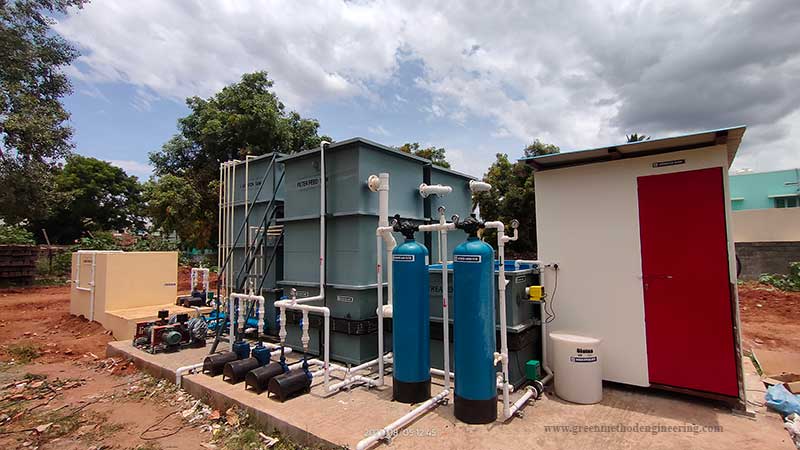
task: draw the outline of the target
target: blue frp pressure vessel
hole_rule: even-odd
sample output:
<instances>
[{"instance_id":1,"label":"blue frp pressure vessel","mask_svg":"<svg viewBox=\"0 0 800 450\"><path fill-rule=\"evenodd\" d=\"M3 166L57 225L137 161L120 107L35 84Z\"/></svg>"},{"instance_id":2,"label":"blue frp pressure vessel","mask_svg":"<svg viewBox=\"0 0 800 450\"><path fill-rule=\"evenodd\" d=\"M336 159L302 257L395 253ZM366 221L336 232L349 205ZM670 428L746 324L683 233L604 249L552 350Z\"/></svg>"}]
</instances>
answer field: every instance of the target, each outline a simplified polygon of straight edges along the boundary
<instances>
[{"instance_id":1,"label":"blue frp pressure vessel","mask_svg":"<svg viewBox=\"0 0 800 450\"><path fill-rule=\"evenodd\" d=\"M394 249L392 258L393 270L393 392L394 400L404 403L416 403L430 399L430 328L429 279L427 262L428 250L413 239L408 239L403 243Z\"/></svg>"},{"instance_id":2,"label":"blue frp pressure vessel","mask_svg":"<svg viewBox=\"0 0 800 450\"><path fill-rule=\"evenodd\" d=\"M495 296L494 257L493 248L473 235L454 250L454 299L454 367L456 375L455 381L454 414L460 420L467 423L490 423L497 419L496 371L494 364L494 353L496 349L494 300Z\"/></svg>"}]
</instances>

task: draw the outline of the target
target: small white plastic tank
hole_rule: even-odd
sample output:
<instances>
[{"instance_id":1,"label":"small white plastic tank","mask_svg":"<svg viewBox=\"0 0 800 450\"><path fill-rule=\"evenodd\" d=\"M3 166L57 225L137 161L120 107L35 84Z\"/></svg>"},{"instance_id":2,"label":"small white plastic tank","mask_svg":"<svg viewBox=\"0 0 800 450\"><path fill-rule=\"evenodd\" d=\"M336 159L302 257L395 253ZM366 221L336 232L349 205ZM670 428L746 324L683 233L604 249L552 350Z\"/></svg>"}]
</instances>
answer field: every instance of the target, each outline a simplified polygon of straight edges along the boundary
<instances>
[{"instance_id":1,"label":"small white plastic tank","mask_svg":"<svg viewBox=\"0 0 800 450\"><path fill-rule=\"evenodd\" d=\"M601 340L589 337L557 333L550 333L552 366L553 366L555 391L557 396L567 401L582 404L593 404L602 401L602 363L600 353Z\"/></svg>"}]
</instances>

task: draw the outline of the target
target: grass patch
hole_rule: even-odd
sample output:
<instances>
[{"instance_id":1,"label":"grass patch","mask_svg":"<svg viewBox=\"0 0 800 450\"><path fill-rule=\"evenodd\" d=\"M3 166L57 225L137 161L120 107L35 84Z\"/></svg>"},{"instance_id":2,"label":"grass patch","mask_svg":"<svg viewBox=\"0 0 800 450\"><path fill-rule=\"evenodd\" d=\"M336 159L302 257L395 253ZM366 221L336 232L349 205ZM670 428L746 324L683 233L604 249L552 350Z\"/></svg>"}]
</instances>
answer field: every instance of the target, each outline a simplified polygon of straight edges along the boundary
<instances>
[{"instance_id":1,"label":"grass patch","mask_svg":"<svg viewBox=\"0 0 800 450\"><path fill-rule=\"evenodd\" d=\"M40 356L39 349L35 344L28 342L24 343L8 345L7 352L13 359L19 363L25 364L29 363Z\"/></svg>"}]
</instances>

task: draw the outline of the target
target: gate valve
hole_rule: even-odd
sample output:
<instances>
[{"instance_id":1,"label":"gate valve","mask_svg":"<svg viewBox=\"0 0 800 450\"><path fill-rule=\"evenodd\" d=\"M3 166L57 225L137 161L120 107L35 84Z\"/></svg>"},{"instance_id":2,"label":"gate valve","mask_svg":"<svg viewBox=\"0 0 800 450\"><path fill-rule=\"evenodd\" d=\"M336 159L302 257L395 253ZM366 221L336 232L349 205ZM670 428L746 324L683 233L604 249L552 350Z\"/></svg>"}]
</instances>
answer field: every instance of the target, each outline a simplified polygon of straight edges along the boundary
<instances>
[{"instance_id":1,"label":"gate valve","mask_svg":"<svg viewBox=\"0 0 800 450\"><path fill-rule=\"evenodd\" d=\"M400 221L400 215L396 214L394 217L393 226L394 231L403 234L406 239L414 239L414 234L419 230L419 226L415 225L408 221Z\"/></svg>"},{"instance_id":2,"label":"gate valve","mask_svg":"<svg viewBox=\"0 0 800 450\"><path fill-rule=\"evenodd\" d=\"M471 214L468 218L463 221L459 221L456 216L452 217L456 228L464 231L471 237L478 237L478 231L485 228L484 222L481 221L476 218L475 214Z\"/></svg>"}]
</instances>

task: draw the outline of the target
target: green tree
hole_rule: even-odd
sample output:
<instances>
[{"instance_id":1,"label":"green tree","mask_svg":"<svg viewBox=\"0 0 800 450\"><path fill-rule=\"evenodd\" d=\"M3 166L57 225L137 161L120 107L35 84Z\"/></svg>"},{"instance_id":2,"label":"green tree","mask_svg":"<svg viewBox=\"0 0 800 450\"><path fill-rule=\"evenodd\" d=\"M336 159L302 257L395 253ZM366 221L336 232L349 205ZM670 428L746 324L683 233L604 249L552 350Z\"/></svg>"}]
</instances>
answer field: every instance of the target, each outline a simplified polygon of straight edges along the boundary
<instances>
[{"instance_id":1,"label":"green tree","mask_svg":"<svg viewBox=\"0 0 800 450\"><path fill-rule=\"evenodd\" d=\"M319 124L316 120L303 118L296 112L288 111L272 90L273 84L265 71L244 74L239 82L227 86L210 98L193 97L186 100L191 113L178 121L179 132L163 145L161 149L150 154L150 159L155 169L155 175L161 177L168 175L184 178L185 183L181 188L184 192L190 188L194 191L193 197L198 199L201 208L197 216L187 216L188 221L204 219L200 224L176 227L182 229L181 238L198 246L206 246L216 239L219 163L236 158L242 159L247 155L260 155L271 152L292 153L308 148L318 147L322 140L333 141L328 137L318 135ZM149 203L152 199L148 196L156 191L148 190L146 198ZM175 187L175 180L170 180L170 186Z\"/></svg>"},{"instance_id":2,"label":"green tree","mask_svg":"<svg viewBox=\"0 0 800 450\"><path fill-rule=\"evenodd\" d=\"M421 148L420 144L416 142L412 143L406 143L399 147L397 149L403 152L412 154L430 160L435 165L446 168L451 168L450 164L446 159L446 152L444 148L432 146L425 148Z\"/></svg>"},{"instance_id":3,"label":"green tree","mask_svg":"<svg viewBox=\"0 0 800 450\"><path fill-rule=\"evenodd\" d=\"M644 141L650 139L650 136L649 136L642 134L633 133L631 134L626 136L627 143L632 143Z\"/></svg>"},{"instance_id":4,"label":"green tree","mask_svg":"<svg viewBox=\"0 0 800 450\"><path fill-rule=\"evenodd\" d=\"M492 190L475 194L475 200L480 209L481 217L485 220L499 220L507 224L513 219L519 220L520 224L518 241L511 243L511 249L524 256L534 257L537 252L536 231L534 170L527 164L519 161L512 163L509 159L507 154L498 153L495 160L482 179L492 185ZM524 149L524 154L529 157L557 153L561 150L553 144L544 144L538 139Z\"/></svg>"},{"instance_id":5,"label":"green tree","mask_svg":"<svg viewBox=\"0 0 800 450\"><path fill-rule=\"evenodd\" d=\"M203 245L210 240L208 222L215 220L214 216L207 208L203 208L200 194L186 177L168 174L146 182L144 188L144 195L147 200L145 211L152 221L153 226L168 234L176 232L184 244L195 246ZM219 186L217 181L214 186Z\"/></svg>"},{"instance_id":6,"label":"green tree","mask_svg":"<svg viewBox=\"0 0 800 450\"><path fill-rule=\"evenodd\" d=\"M53 241L62 243L71 242L83 235L85 231L116 230L120 231L125 230L137 231L143 227L142 210L141 187L136 177L127 175L123 170L108 163L94 158L75 155L71 155L64 166L55 177L55 191L64 201L53 208L51 215L44 221L34 223L34 229L45 228Z\"/></svg>"},{"instance_id":7,"label":"green tree","mask_svg":"<svg viewBox=\"0 0 800 450\"><path fill-rule=\"evenodd\" d=\"M76 50L50 28L54 21L52 14L66 14L70 7L82 7L86 0L18 0L14 1L0 1L0 183L5 187L0 193L0 217L10 224L45 218L58 199L51 196L52 172L59 160L70 154L72 130L66 123L69 116L61 104L61 98L71 92L70 82L61 69L71 64L78 54Z\"/></svg>"}]
</instances>

